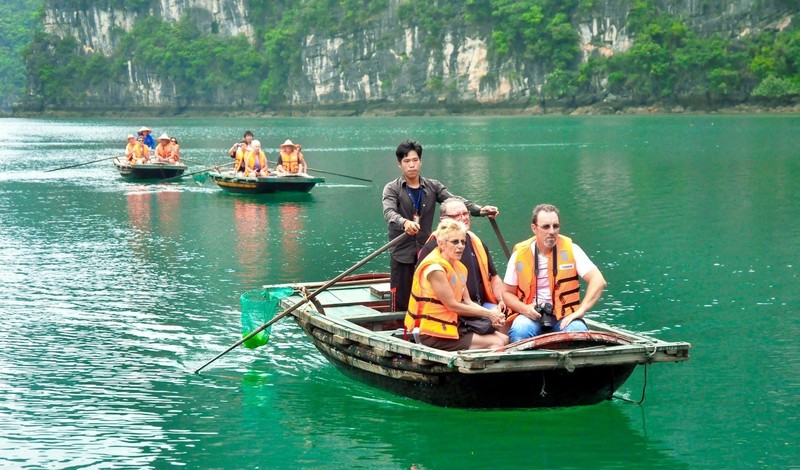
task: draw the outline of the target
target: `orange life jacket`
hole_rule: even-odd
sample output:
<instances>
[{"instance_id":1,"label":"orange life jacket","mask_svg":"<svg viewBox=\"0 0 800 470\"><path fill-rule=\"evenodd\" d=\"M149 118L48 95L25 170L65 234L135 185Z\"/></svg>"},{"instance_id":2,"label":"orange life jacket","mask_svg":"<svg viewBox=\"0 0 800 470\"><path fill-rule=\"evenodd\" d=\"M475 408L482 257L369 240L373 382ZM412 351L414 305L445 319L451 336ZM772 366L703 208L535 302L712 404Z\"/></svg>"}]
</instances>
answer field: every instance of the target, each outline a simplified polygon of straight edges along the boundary
<instances>
[{"instance_id":1,"label":"orange life jacket","mask_svg":"<svg viewBox=\"0 0 800 470\"><path fill-rule=\"evenodd\" d=\"M155 152L157 157L165 159L168 159L172 157L172 145L170 144L164 145L160 143L156 147Z\"/></svg>"},{"instance_id":2,"label":"orange life jacket","mask_svg":"<svg viewBox=\"0 0 800 470\"><path fill-rule=\"evenodd\" d=\"M246 153L250 151L245 152L245 147L241 146L237 150L235 154L234 171L236 172L240 171L244 171L245 167Z\"/></svg>"},{"instance_id":3,"label":"orange life jacket","mask_svg":"<svg viewBox=\"0 0 800 470\"><path fill-rule=\"evenodd\" d=\"M430 282L424 275L427 268L434 264L438 264L444 268L445 274L454 293L456 301L461 302L467 274L467 268L458 260L453 267L442 255L437 247L420 263L415 272L406 316L404 321L404 325L407 331L412 331L415 327L419 327L420 333L431 336L449 339L458 339L458 315L454 312L447 309L437 298Z\"/></svg>"},{"instance_id":4,"label":"orange life jacket","mask_svg":"<svg viewBox=\"0 0 800 470\"><path fill-rule=\"evenodd\" d=\"M483 244L477 235L470 231L468 231L469 238L471 242L472 249L478 259L477 260L480 273L480 277L485 296L485 300L492 303L497 304L498 300L494 294L491 284L488 269L488 256ZM431 234L428 241L436 239L435 235Z\"/></svg>"},{"instance_id":5,"label":"orange life jacket","mask_svg":"<svg viewBox=\"0 0 800 470\"><path fill-rule=\"evenodd\" d=\"M295 150L289 153L282 151L280 152L281 164L284 170L291 173L299 173L299 152Z\"/></svg>"},{"instance_id":6,"label":"orange life jacket","mask_svg":"<svg viewBox=\"0 0 800 470\"><path fill-rule=\"evenodd\" d=\"M553 255L548 264L548 277L555 316L558 321L576 310L580 304L580 283L572 248L572 240L560 234L557 239L557 243L553 250ZM535 272L538 271L536 256L530 245L535 243L536 236L515 245L514 250L516 254L516 269L518 280L517 296L523 303L530 304L536 300L537 292L537 280Z\"/></svg>"},{"instance_id":7,"label":"orange life jacket","mask_svg":"<svg viewBox=\"0 0 800 470\"><path fill-rule=\"evenodd\" d=\"M257 171L267 170L267 161L265 153L259 149L257 158L255 151L250 151L246 152L245 160L246 168L249 169L253 169Z\"/></svg>"},{"instance_id":8,"label":"orange life jacket","mask_svg":"<svg viewBox=\"0 0 800 470\"><path fill-rule=\"evenodd\" d=\"M132 162L137 158L136 153L137 144L135 143L132 144L130 143L126 145L126 156L128 163Z\"/></svg>"}]
</instances>

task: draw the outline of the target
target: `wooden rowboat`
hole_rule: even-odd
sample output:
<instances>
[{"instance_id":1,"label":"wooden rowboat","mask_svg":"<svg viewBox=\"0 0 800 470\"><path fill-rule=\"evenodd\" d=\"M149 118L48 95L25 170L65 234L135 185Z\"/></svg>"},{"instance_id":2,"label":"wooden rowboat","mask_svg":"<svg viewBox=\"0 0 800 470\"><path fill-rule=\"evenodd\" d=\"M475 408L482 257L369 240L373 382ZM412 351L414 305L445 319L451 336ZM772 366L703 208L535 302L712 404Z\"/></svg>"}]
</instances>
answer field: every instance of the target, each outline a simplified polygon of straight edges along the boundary
<instances>
[{"instance_id":1,"label":"wooden rowboat","mask_svg":"<svg viewBox=\"0 0 800 470\"><path fill-rule=\"evenodd\" d=\"M552 333L511 344L499 350L475 350L448 352L426 347L404 338L402 327L404 313L388 311L390 294L387 277L371 275L341 283L319 294L309 303L291 313L319 351L346 375L390 392L439 406L466 408L513 408L558 407L594 404L611 398L613 394L629 377L637 365L659 362L679 362L689 360L690 344L683 342L666 342L587 319L591 331L574 333ZM293 286L296 293L281 300L279 307L286 309L303 299L302 291L315 289L322 284L307 283Z\"/></svg>"},{"instance_id":2,"label":"wooden rowboat","mask_svg":"<svg viewBox=\"0 0 800 470\"><path fill-rule=\"evenodd\" d=\"M325 178L319 177L285 176L253 177L245 177L236 175L233 171L227 171L221 172L213 171L208 174L217 184L221 188L229 192L243 194L258 194L288 192L309 192L316 184L325 182Z\"/></svg>"},{"instance_id":3,"label":"wooden rowboat","mask_svg":"<svg viewBox=\"0 0 800 470\"><path fill-rule=\"evenodd\" d=\"M182 175L187 168L185 164L150 163L144 164L131 165L122 157L115 157L114 164L122 177L126 179L136 180L157 179L164 179L171 178Z\"/></svg>"}]
</instances>

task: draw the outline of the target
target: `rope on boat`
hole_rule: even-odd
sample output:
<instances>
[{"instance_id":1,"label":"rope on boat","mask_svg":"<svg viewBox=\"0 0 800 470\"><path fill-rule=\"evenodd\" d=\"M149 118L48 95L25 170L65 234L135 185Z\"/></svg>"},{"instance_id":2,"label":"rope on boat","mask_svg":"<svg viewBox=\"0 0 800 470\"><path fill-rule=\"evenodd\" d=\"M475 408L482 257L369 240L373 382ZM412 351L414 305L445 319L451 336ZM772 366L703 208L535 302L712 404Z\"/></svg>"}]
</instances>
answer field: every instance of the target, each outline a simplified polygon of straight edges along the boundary
<instances>
[{"instance_id":1,"label":"rope on boat","mask_svg":"<svg viewBox=\"0 0 800 470\"><path fill-rule=\"evenodd\" d=\"M545 375L546 374L542 373L542 387L540 391L540 397L544 398L547 394L546 390L545 389L545 384L546 380Z\"/></svg>"},{"instance_id":2,"label":"rope on boat","mask_svg":"<svg viewBox=\"0 0 800 470\"><path fill-rule=\"evenodd\" d=\"M575 351L580 351L578 350L573 350L565 352L556 351L559 355L559 362L558 360L559 365L563 363L564 368L569 372L573 372L575 370L575 366L571 358L571 354ZM583 349L588 349L587 347Z\"/></svg>"},{"instance_id":3,"label":"rope on boat","mask_svg":"<svg viewBox=\"0 0 800 470\"><path fill-rule=\"evenodd\" d=\"M647 362L644 366L644 377L643 386L642 390L641 397L638 401L630 399L616 393L613 394L612 397L631 404L640 405L644 402L646 394L647 380L647 375L648 365Z\"/></svg>"}]
</instances>

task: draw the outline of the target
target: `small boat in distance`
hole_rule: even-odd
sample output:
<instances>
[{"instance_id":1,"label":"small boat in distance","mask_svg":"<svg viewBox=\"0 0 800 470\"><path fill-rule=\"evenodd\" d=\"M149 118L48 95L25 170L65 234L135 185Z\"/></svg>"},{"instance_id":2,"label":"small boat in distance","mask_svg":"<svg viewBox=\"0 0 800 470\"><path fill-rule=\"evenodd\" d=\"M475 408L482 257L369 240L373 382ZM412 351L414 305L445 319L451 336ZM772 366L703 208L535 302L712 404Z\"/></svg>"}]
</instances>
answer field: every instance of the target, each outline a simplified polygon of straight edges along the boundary
<instances>
[{"instance_id":1,"label":"small boat in distance","mask_svg":"<svg viewBox=\"0 0 800 470\"><path fill-rule=\"evenodd\" d=\"M348 278L318 295L306 305L291 312L295 320L322 354L343 373L355 379L399 395L439 406L465 408L515 408L560 407L595 404L610 399L640 364L688 361L691 344L683 342L667 342L586 319L590 331L551 333L517 342L495 350L486 349L451 352L430 348L404 337L402 322L406 312L390 312L388 275L369 274ZM302 301L307 292L320 287L323 283L265 285L264 289L293 287L294 293L280 300L278 311L285 310Z\"/></svg>"},{"instance_id":2,"label":"small boat in distance","mask_svg":"<svg viewBox=\"0 0 800 470\"><path fill-rule=\"evenodd\" d=\"M114 164L118 171L123 178L133 180L145 180L149 179L153 180L157 180L172 178L182 175L187 168L186 164L180 163L176 164L158 163L151 163L130 165L123 156L117 156L114 160Z\"/></svg>"},{"instance_id":3,"label":"small boat in distance","mask_svg":"<svg viewBox=\"0 0 800 470\"><path fill-rule=\"evenodd\" d=\"M227 171L212 171L208 173L209 177L215 181L219 187L226 191L233 193L246 194L262 194L286 192L299 192L306 193L319 183L324 183L325 179L321 177L293 176L246 177L235 174L232 170Z\"/></svg>"}]
</instances>

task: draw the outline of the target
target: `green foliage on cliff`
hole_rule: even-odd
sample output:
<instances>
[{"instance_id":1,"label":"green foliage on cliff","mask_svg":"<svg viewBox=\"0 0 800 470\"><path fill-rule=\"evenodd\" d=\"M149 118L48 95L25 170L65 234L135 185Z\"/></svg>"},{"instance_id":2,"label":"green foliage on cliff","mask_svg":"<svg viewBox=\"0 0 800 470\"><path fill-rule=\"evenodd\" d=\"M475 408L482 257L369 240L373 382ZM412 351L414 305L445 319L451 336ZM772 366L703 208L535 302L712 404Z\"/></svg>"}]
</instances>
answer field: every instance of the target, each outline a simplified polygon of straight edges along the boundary
<instances>
[{"instance_id":1,"label":"green foliage on cliff","mask_svg":"<svg viewBox=\"0 0 800 470\"><path fill-rule=\"evenodd\" d=\"M409 26L432 53L440 50L446 35L461 31L484 38L489 45L490 72L486 80L499 78L493 67L503 62L519 65L519 71L507 72L509 79L542 83L540 99L587 100L610 92L644 104L660 101L705 100L711 103L742 100L752 96L777 100L796 96L800 90L800 32L792 28L737 40L719 36L700 38L680 20L656 8L653 0L633 0L626 27L634 42L628 52L611 55L589 54L584 62L573 20L579 16L587 17L601 2L589 0L399 0L395 17L386 13L393 7L388 0L247 0L247 21L255 28L255 38L231 37L202 33L188 15L175 24L142 14L130 31L113 31L116 47L109 58L85 49L72 38L59 38L39 32L24 53L27 63L29 103L31 107L82 106L92 104L99 94L124 93L134 75L146 74L152 83L174 90L176 106L219 105L218 97L240 97L232 106L284 106L304 83L303 56L308 36L343 40L358 56L357 44L381 22L384 34L398 37L376 37L369 40L397 41ZM423 89L435 99L445 94L457 96L455 79L427 76ZM401 55L396 65L390 64L381 78L383 85L390 88L409 58ZM145 11L152 7L151 0L123 0L126 10ZM67 5L81 9L96 4L91 0L64 0ZM0 51L0 71L8 69ZM33 3L16 0L15 5Z\"/></svg>"},{"instance_id":2,"label":"green foliage on cliff","mask_svg":"<svg viewBox=\"0 0 800 470\"><path fill-rule=\"evenodd\" d=\"M18 100L24 91L25 79L25 65L22 59L22 54L25 47L31 40L35 30L40 27L39 16L42 0L4 0L0 5L0 78L0 109L7 108Z\"/></svg>"},{"instance_id":3,"label":"green foliage on cliff","mask_svg":"<svg viewBox=\"0 0 800 470\"><path fill-rule=\"evenodd\" d=\"M630 50L607 59L594 58L582 67L575 82L578 91L586 91L603 77L608 77L611 92L628 95L643 103L676 100L689 97L701 98L711 103L745 99L755 87L753 95L774 98L784 98L796 95L800 81L800 31L765 32L755 37L747 37L739 41L719 37L699 38L680 20L659 12L647 0L638 0L630 13L628 26L633 34L634 44ZM768 80L763 86L756 86L761 80Z\"/></svg>"}]
</instances>

